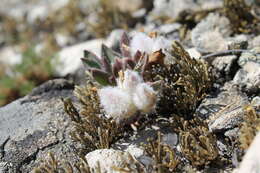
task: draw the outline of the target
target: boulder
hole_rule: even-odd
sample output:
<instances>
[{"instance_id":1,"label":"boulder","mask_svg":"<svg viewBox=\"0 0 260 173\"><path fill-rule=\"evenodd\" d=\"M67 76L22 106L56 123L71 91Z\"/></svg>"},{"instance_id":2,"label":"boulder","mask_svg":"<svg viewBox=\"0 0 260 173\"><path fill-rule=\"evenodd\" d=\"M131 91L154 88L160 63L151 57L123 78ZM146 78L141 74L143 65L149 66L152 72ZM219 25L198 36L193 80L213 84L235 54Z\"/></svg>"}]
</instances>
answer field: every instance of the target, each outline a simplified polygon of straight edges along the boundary
<instances>
[{"instance_id":1,"label":"boulder","mask_svg":"<svg viewBox=\"0 0 260 173\"><path fill-rule=\"evenodd\" d=\"M74 87L72 83L62 79L56 79L45 83L39 87L34 89L30 94L11 103L5 106L0 108L0 173L29 172L51 151L57 155L61 155L71 161L75 160L75 157L70 146L72 142L69 137L68 133L70 126L70 122L68 117L64 111L63 104L60 99L67 97L72 97L72 92Z\"/></svg>"}]
</instances>

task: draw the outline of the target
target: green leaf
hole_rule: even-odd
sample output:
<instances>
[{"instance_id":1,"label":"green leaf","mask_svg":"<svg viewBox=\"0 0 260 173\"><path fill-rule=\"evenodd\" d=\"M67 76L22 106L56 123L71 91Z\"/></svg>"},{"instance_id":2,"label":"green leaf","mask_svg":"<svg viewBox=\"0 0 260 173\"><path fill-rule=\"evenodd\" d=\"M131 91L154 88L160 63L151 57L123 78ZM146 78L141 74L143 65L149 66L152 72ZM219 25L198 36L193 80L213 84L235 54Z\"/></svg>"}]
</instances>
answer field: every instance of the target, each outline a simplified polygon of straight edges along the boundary
<instances>
[{"instance_id":1,"label":"green leaf","mask_svg":"<svg viewBox=\"0 0 260 173\"><path fill-rule=\"evenodd\" d=\"M95 61L90 59L85 58L81 58L82 62L88 66L93 68L97 68L100 69L101 67L101 65Z\"/></svg>"},{"instance_id":2,"label":"green leaf","mask_svg":"<svg viewBox=\"0 0 260 173\"><path fill-rule=\"evenodd\" d=\"M118 58L122 57L117 53L111 49L106 46L107 45L102 44L102 49L101 47L102 51L101 49L102 53L102 58L107 59L109 62L110 63L114 62L114 60L116 57L120 57Z\"/></svg>"},{"instance_id":3,"label":"green leaf","mask_svg":"<svg viewBox=\"0 0 260 173\"><path fill-rule=\"evenodd\" d=\"M93 69L95 68L91 69L90 70L91 74L94 79L100 84L104 86L109 85L110 85L110 83L109 79L110 75L108 73L98 69Z\"/></svg>"},{"instance_id":4,"label":"green leaf","mask_svg":"<svg viewBox=\"0 0 260 173\"><path fill-rule=\"evenodd\" d=\"M82 58L83 62L84 62L91 67L92 67L93 64L93 67L97 68L101 68L101 60L93 53L87 50L84 50L84 58Z\"/></svg>"}]
</instances>

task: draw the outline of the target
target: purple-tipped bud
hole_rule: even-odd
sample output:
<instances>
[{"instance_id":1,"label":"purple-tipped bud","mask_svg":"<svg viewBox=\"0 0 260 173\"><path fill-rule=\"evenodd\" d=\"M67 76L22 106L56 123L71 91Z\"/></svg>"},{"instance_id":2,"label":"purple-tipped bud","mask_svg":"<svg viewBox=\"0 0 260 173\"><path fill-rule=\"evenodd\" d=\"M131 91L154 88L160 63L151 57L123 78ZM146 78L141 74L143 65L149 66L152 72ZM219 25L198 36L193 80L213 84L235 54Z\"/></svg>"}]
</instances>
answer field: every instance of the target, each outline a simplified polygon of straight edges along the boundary
<instances>
[{"instance_id":1,"label":"purple-tipped bud","mask_svg":"<svg viewBox=\"0 0 260 173\"><path fill-rule=\"evenodd\" d=\"M112 66L112 72L114 76L118 77L118 72L122 70L123 66L122 60L118 58L116 58L115 61Z\"/></svg>"}]
</instances>

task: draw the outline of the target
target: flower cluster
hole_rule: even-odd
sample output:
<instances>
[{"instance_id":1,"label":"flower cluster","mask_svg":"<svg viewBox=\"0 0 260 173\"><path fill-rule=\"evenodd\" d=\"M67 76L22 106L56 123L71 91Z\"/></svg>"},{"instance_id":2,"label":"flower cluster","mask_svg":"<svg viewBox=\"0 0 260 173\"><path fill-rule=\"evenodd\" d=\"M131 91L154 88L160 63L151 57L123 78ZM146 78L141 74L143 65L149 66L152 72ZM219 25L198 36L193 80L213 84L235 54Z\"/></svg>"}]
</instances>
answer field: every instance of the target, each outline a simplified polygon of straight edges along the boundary
<instances>
[{"instance_id":1,"label":"flower cluster","mask_svg":"<svg viewBox=\"0 0 260 173\"><path fill-rule=\"evenodd\" d=\"M146 54L150 55L155 52L161 50L163 51L171 47L171 41L170 41L165 38L161 36L157 36L155 33L153 37L150 33L151 36L146 35L145 33L140 32L136 34L135 34L131 41L130 46L132 55L135 55L137 51L139 51L143 53L148 53Z\"/></svg>"},{"instance_id":2,"label":"flower cluster","mask_svg":"<svg viewBox=\"0 0 260 173\"><path fill-rule=\"evenodd\" d=\"M151 112L154 110L156 102L156 93L150 85L144 82L141 76L137 72L129 70L124 71L120 73L119 77L117 80L117 86L115 87L108 86L103 88L99 90L98 94L100 99L101 106L103 107L107 117L112 118L117 122L121 122L122 120L134 118L138 112L147 113Z\"/></svg>"}]
</instances>

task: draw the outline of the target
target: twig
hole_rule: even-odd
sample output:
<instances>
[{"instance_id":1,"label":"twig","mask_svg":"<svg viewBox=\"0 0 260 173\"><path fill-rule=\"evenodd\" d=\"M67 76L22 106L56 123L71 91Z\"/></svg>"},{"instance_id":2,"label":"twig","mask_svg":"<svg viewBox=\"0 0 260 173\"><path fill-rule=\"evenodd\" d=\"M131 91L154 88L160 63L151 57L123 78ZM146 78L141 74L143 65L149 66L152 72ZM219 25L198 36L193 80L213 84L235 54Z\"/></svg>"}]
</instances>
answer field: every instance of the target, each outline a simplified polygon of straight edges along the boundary
<instances>
[{"instance_id":1,"label":"twig","mask_svg":"<svg viewBox=\"0 0 260 173\"><path fill-rule=\"evenodd\" d=\"M215 53L212 53L207 55L201 56L201 58L206 60L208 59L217 57L222 56L234 55L238 55L244 52L248 52L256 55L260 55L259 53L253 53L252 51L241 49L235 49L233 50L228 50Z\"/></svg>"}]
</instances>

